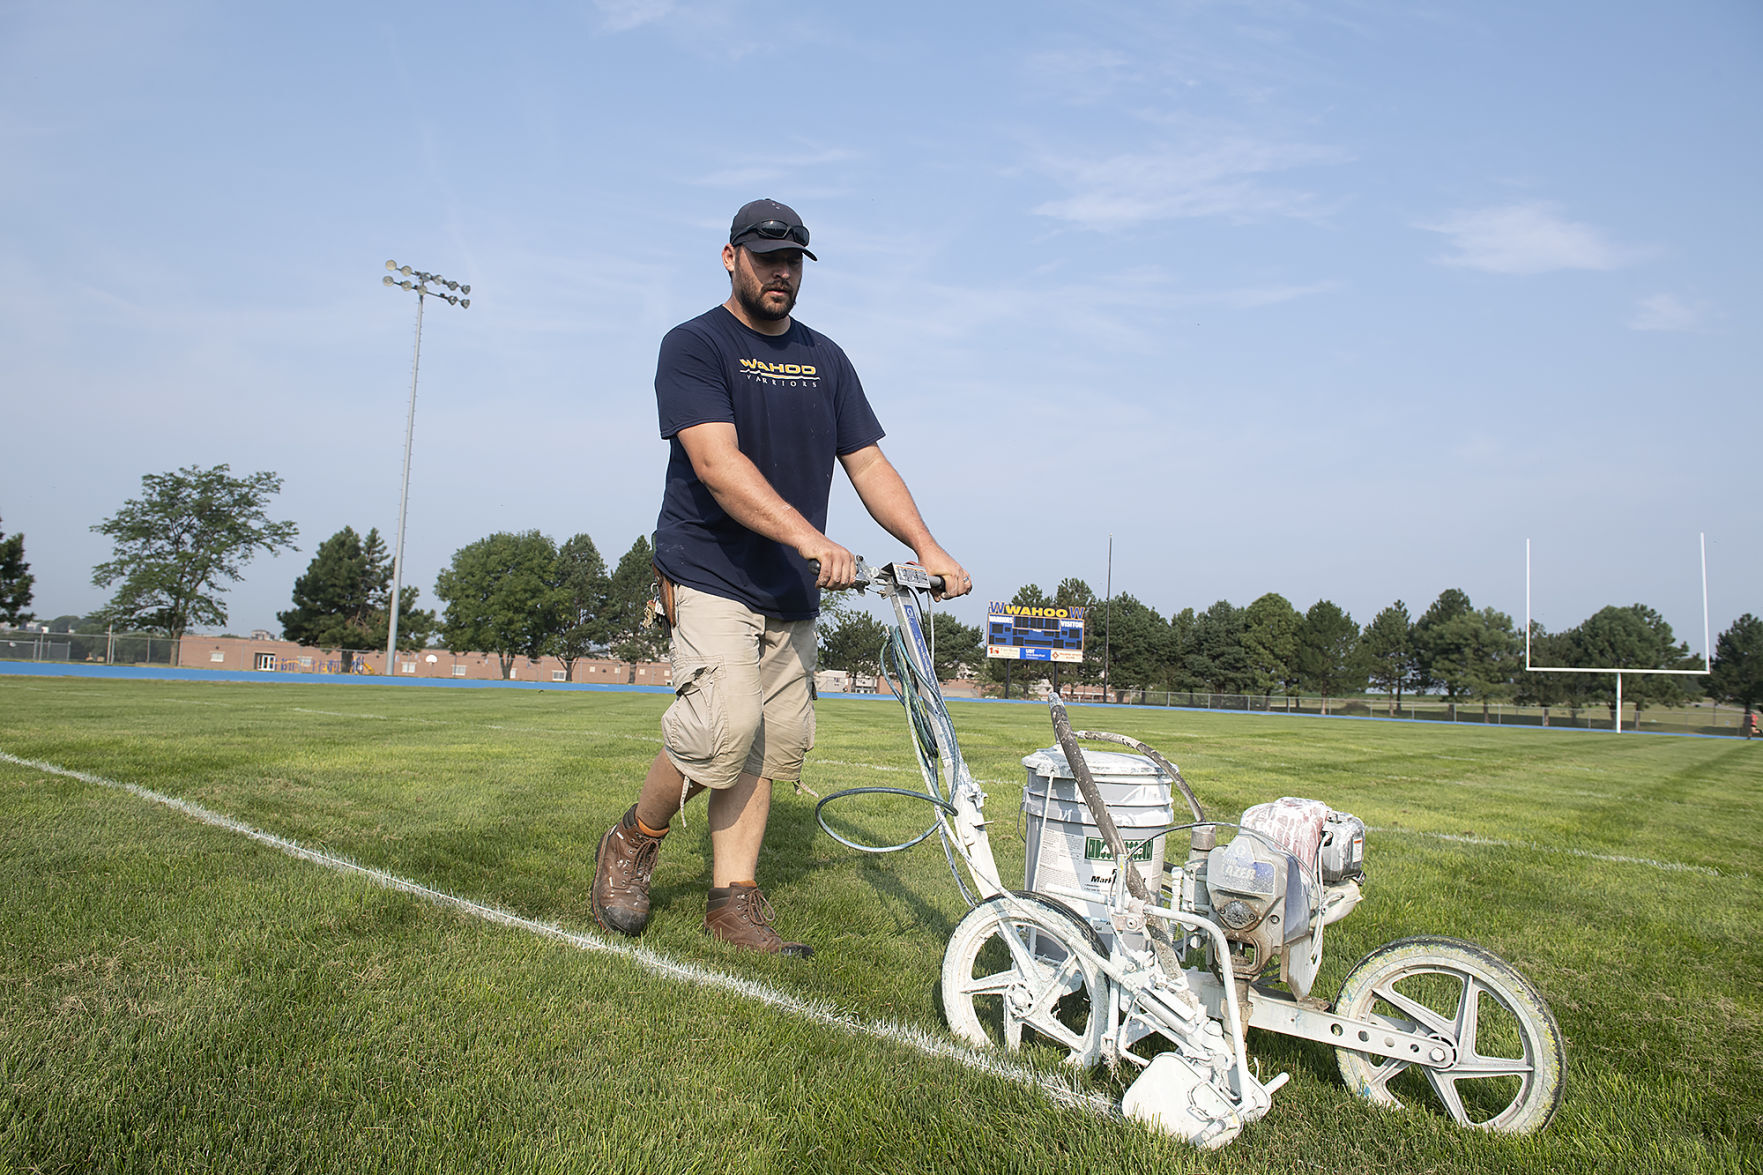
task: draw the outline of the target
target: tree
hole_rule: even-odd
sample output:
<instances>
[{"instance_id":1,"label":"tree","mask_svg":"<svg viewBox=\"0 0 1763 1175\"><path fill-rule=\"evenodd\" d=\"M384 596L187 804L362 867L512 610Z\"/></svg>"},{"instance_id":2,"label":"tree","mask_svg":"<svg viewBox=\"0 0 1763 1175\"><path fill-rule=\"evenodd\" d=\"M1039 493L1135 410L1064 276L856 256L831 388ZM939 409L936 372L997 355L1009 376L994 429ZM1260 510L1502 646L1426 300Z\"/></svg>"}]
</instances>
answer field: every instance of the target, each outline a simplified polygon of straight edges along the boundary
<instances>
[{"instance_id":1,"label":"tree","mask_svg":"<svg viewBox=\"0 0 1763 1175\"><path fill-rule=\"evenodd\" d=\"M1442 686L1448 699L1455 702L1474 697L1482 702L1484 721L1491 701L1512 696L1517 669L1514 661L1522 644L1509 616L1489 607L1476 611L1466 594L1457 589L1447 589L1414 627L1416 679L1430 686Z\"/></svg>"},{"instance_id":2,"label":"tree","mask_svg":"<svg viewBox=\"0 0 1763 1175\"><path fill-rule=\"evenodd\" d=\"M1415 623L1413 629L1414 685L1417 692L1430 690L1442 685L1446 686L1447 695L1455 698L1455 684L1446 678L1452 666L1462 663L1461 643L1466 634L1461 630L1447 631L1449 624L1474 611L1469 596L1458 588L1444 590Z\"/></svg>"},{"instance_id":3,"label":"tree","mask_svg":"<svg viewBox=\"0 0 1763 1175\"><path fill-rule=\"evenodd\" d=\"M1190 690L1204 687L1204 683L1189 669L1189 659L1196 652L1197 646L1195 636L1198 618L1193 607L1186 607L1171 616L1169 623L1169 632L1166 642L1170 664L1169 673L1169 684L1171 689Z\"/></svg>"},{"instance_id":4,"label":"tree","mask_svg":"<svg viewBox=\"0 0 1763 1175\"><path fill-rule=\"evenodd\" d=\"M493 534L456 551L449 567L440 573L435 594L446 604L441 633L450 651L478 650L497 653L504 680L509 678L517 656L535 659L545 654L554 640L565 595L557 582L558 551L551 539L536 530Z\"/></svg>"},{"instance_id":5,"label":"tree","mask_svg":"<svg viewBox=\"0 0 1763 1175\"><path fill-rule=\"evenodd\" d=\"M1162 686L1169 678L1169 628L1157 612L1128 593L1123 593L1113 599L1112 620L1112 665L1110 675L1110 686L1145 689Z\"/></svg>"},{"instance_id":6,"label":"tree","mask_svg":"<svg viewBox=\"0 0 1763 1175\"><path fill-rule=\"evenodd\" d=\"M555 579L562 596L558 614L559 629L553 636L552 651L564 665L566 681L573 681L573 667L578 660L610 644L610 621L608 610L611 585L604 560L590 536L580 532L564 542L558 549Z\"/></svg>"},{"instance_id":7,"label":"tree","mask_svg":"<svg viewBox=\"0 0 1763 1175\"><path fill-rule=\"evenodd\" d=\"M306 572L295 581L292 593L293 609L278 614L285 638L307 646L340 650L345 674L352 670L356 651L383 648L388 638L388 606L392 573L391 558L376 528L370 529L364 541L347 525L320 545ZM425 647L437 624L434 612L415 608L418 592L414 586L401 589L398 649L415 650Z\"/></svg>"},{"instance_id":8,"label":"tree","mask_svg":"<svg viewBox=\"0 0 1763 1175\"><path fill-rule=\"evenodd\" d=\"M32 600L34 577L30 573L28 563L24 561L24 535L16 534L8 538L0 530L0 621L12 626L33 620L33 614L25 610Z\"/></svg>"},{"instance_id":9,"label":"tree","mask_svg":"<svg viewBox=\"0 0 1763 1175\"><path fill-rule=\"evenodd\" d=\"M1399 707L1403 688L1415 672L1413 626L1404 602L1399 599L1380 611L1362 635L1362 652L1370 682L1391 697L1391 714Z\"/></svg>"},{"instance_id":10,"label":"tree","mask_svg":"<svg viewBox=\"0 0 1763 1175\"><path fill-rule=\"evenodd\" d=\"M299 531L292 521L271 521L264 508L281 487L281 478L265 470L239 478L230 477L227 463L207 469L191 466L172 473L144 475L142 497L128 500L115 515L90 528L114 540L114 558L94 568L93 583L104 588L120 579L122 583L104 610L111 622L165 632L175 640L196 624L225 625L224 583L241 580L244 565L257 554L292 548Z\"/></svg>"},{"instance_id":11,"label":"tree","mask_svg":"<svg viewBox=\"0 0 1763 1175\"><path fill-rule=\"evenodd\" d=\"M930 638L933 654L933 670L939 682L957 679L963 666L975 672L985 657L980 626L962 624L949 611L940 609L932 613Z\"/></svg>"},{"instance_id":12,"label":"tree","mask_svg":"<svg viewBox=\"0 0 1763 1175\"><path fill-rule=\"evenodd\" d=\"M816 633L819 647L818 659L821 668L871 676L880 674L880 656L886 637L887 627L857 605L861 594L845 591L829 591L822 594L820 615Z\"/></svg>"},{"instance_id":13,"label":"tree","mask_svg":"<svg viewBox=\"0 0 1763 1175\"><path fill-rule=\"evenodd\" d=\"M1763 700L1763 621L1747 612L1716 639L1711 671L1707 687L1709 696L1716 700L1744 706L1747 730L1750 716Z\"/></svg>"},{"instance_id":14,"label":"tree","mask_svg":"<svg viewBox=\"0 0 1763 1175\"><path fill-rule=\"evenodd\" d=\"M1220 599L1194 619L1191 649L1186 659L1186 670L1209 691L1216 693L1241 693L1247 690L1250 680L1250 664L1242 639L1246 627L1245 610Z\"/></svg>"},{"instance_id":15,"label":"tree","mask_svg":"<svg viewBox=\"0 0 1763 1175\"><path fill-rule=\"evenodd\" d=\"M1472 624L1472 635L1464 678L1466 694L1481 701L1484 722L1488 720L1490 702L1512 698L1516 689L1516 679L1523 671L1518 659L1522 650L1522 640L1516 632L1510 616L1491 607L1485 607L1468 618Z\"/></svg>"},{"instance_id":16,"label":"tree","mask_svg":"<svg viewBox=\"0 0 1763 1175\"><path fill-rule=\"evenodd\" d=\"M1607 606L1577 626L1571 641L1574 664L1584 668L1673 669L1690 667L1687 644L1676 642L1669 624L1652 608L1637 603L1625 607ZM1637 716L1646 705L1667 705L1683 699L1683 686L1674 676L1635 674L1623 682L1623 699L1634 704ZM1616 676L1612 675L1591 675L1587 687L1591 697L1609 706L1614 724L1621 721L1616 709Z\"/></svg>"},{"instance_id":17,"label":"tree","mask_svg":"<svg viewBox=\"0 0 1763 1175\"><path fill-rule=\"evenodd\" d=\"M659 623L649 626L644 625L647 603L652 597L655 575L652 547L646 537L639 537L620 559L610 579L608 589L607 622L608 641L615 657L630 663L658 661L667 655L668 637L665 627Z\"/></svg>"},{"instance_id":18,"label":"tree","mask_svg":"<svg viewBox=\"0 0 1763 1175\"><path fill-rule=\"evenodd\" d=\"M1327 714L1329 698L1360 691L1366 680L1366 673L1358 653L1359 630L1350 615L1329 600L1320 600L1307 611L1300 629L1298 660L1302 684L1322 695L1322 713Z\"/></svg>"},{"instance_id":19,"label":"tree","mask_svg":"<svg viewBox=\"0 0 1763 1175\"><path fill-rule=\"evenodd\" d=\"M1574 718L1586 701L1588 689L1587 674L1541 672L1532 670L1516 676L1514 699L1523 704L1541 707L1543 726L1549 726L1551 709L1558 706L1568 706ZM1540 622L1532 620L1530 638L1532 663L1538 666L1557 667L1569 664L1574 656L1572 648L1573 632L1551 635Z\"/></svg>"},{"instance_id":20,"label":"tree","mask_svg":"<svg viewBox=\"0 0 1763 1175\"><path fill-rule=\"evenodd\" d=\"M1241 641L1247 664L1247 681L1250 692L1270 695L1276 685L1288 691L1295 686L1298 678L1297 663L1298 633L1303 618L1284 596L1270 591L1252 602L1244 612L1244 625Z\"/></svg>"}]
</instances>

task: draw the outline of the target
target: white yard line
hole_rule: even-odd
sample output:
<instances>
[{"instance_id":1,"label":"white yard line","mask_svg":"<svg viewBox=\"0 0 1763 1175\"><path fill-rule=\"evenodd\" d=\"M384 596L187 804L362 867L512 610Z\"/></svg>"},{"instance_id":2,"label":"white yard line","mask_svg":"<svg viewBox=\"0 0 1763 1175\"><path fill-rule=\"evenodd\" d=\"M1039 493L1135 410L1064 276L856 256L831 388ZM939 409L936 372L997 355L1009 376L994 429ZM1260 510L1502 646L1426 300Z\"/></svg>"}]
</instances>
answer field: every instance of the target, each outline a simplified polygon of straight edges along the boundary
<instances>
[{"instance_id":1,"label":"white yard line","mask_svg":"<svg viewBox=\"0 0 1763 1175\"><path fill-rule=\"evenodd\" d=\"M804 999L751 980L672 959L641 946L610 941L528 918L500 908L446 893L258 829L205 807L137 785L113 780L60 765L19 757L0 750L0 761L120 791L175 810L202 823L233 832L293 857L342 873L364 877L384 887L491 922L586 950L614 955L664 978L723 991L831 1028L909 1048L931 1058L952 1061L970 1069L1036 1090L1059 1106L1112 1117L1118 1112L1112 1100L1080 1089L1069 1079L1037 1072L995 1054L978 1051L909 1025L888 1021L870 1021L825 1001Z\"/></svg>"}]
</instances>

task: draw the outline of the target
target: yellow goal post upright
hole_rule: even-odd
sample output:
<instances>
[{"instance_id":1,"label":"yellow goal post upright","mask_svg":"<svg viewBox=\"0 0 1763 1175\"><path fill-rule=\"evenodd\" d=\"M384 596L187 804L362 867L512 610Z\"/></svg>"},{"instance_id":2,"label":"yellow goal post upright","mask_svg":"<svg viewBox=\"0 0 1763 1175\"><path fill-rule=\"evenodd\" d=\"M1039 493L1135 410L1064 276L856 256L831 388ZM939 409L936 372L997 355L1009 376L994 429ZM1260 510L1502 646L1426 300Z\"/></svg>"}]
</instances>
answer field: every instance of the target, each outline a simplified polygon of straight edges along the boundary
<instances>
[{"instance_id":1,"label":"yellow goal post upright","mask_svg":"<svg viewBox=\"0 0 1763 1175\"><path fill-rule=\"evenodd\" d=\"M1623 675L1664 675L1707 676L1711 671L1711 648L1708 604L1705 531L1700 534L1700 555L1704 628L1704 668L1700 670L1614 667L1600 668L1552 666L1540 666L1532 664L1531 605L1531 540L1527 538L1525 545L1526 554L1525 589L1526 602L1525 623L1525 667L1528 672L1554 673L1613 674L1616 681L1614 730L1621 733Z\"/></svg>"}]
</instances>

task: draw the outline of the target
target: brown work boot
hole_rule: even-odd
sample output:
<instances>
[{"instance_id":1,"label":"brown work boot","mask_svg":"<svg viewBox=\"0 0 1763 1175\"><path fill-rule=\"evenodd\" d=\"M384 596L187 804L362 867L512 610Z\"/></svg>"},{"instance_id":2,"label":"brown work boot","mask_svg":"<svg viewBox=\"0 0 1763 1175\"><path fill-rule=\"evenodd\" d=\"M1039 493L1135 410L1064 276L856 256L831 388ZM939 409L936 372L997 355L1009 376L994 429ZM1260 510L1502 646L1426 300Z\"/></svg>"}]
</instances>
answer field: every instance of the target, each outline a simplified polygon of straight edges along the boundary
<instances>
[{"instance_id":1,"label":"brown work boot","mask_svg":"<svg viewBox=\"0 0 1763 1175\"><path fill-rule=\"evenodd\" d=\"M774 954L805 958L813 954L812 948L802 943L785 941L771 926L775 913L759 888L754 884L711 887L704 925L705 932L723 941L739 947Z\"/></svg>"},{"instance_id":2,"label":"brown work boot","mask_svg":"<svg viewBox=\"0 0 1763 1175\"><path fill-rule=\"evenodd\" d=\"M647 835L637 826L634 804L600 840L596 855L596 870L591 892L592 915L597 924L604 929L629 936L637 935L646 927L650 911L649 886L662 838Z\"/></svg>"}]
</instances>

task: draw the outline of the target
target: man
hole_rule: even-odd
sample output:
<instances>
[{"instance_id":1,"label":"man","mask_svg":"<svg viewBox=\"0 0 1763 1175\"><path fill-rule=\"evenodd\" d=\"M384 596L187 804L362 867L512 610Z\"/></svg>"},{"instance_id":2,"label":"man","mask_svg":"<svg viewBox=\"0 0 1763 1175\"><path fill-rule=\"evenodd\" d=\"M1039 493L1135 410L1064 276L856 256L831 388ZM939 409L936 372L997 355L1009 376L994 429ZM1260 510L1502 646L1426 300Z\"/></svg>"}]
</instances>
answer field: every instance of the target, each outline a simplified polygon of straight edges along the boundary
<instances>
[{"instance_id":1,"label":"man","mask_svg":"<svg viewBox=\"0 0 1763 1175\"><path fill-rule=\"evenodd\" d=\"M792 318L810 238L795 210L771 200L757 200L737 211L721 257L732 287L725 303L673 329L662 341L655 384L662 436L670 442L670 461L653 546L669 623L675 700L662 718L664 749L653 761L636 802L599 842L591 902L598 925L631 936L648 924L650 876L671 820L691 796L707 789L713 864L704 931L739 947L804 958L812 949L779 936L755 877L775 780L796 781L814 733L811 684L816 658L815 624L821 588L846 588L854 582L855 556L824 533L834 461L841 464L869 513L956 597L972 590L966 571L931 537L903 481L877 445L884 433L846 356L835 343Z\"/></svg>"}]
</instances>

